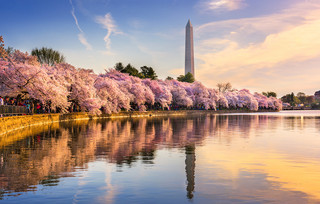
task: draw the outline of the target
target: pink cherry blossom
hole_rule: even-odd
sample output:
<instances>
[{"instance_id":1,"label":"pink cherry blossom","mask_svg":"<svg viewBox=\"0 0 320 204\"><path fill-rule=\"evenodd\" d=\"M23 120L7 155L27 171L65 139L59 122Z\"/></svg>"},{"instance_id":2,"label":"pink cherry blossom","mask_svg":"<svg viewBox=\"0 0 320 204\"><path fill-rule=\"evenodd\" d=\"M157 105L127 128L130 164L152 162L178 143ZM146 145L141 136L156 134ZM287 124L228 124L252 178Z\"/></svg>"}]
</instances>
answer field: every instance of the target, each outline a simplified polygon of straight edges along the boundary
<instances>
[{"instance_id":1,"label":"pink cherry blossom","mask_svg":"<svg viewBox=\"0 0 320 204\"><path fill-rule=\"evenodd\" d=\"M40 65L35 57L31 56L27 53L16 51L6 60L0 58L0 95L13 97L28 98L32 98L39 101L44 105L54 110L58 109L62 112L66 112L71 104L75 104L83 111L87 111L94 114L109 113L113 113L121 111L136 110L145 111L149 108L160 105L162 109L173 107L176 109L184 108L203 109L212 109L216 110L216 107L234 109L243 108L255 111L259 109L265 109L282 110L282 105L281 100L276 98L270 97L270 98L258 93L251 94L247 89L229 91L225 93L220 92L214 89L205 87L202 83L197 81L193 83L180 82L176 80L159 80L141 79L128 74L119 72L113 69L106 70L105 73L98 75L89 69L76 68L69 64L65 63L56 64L52 66L46 65Z\"/></svg>"}]
</instances>

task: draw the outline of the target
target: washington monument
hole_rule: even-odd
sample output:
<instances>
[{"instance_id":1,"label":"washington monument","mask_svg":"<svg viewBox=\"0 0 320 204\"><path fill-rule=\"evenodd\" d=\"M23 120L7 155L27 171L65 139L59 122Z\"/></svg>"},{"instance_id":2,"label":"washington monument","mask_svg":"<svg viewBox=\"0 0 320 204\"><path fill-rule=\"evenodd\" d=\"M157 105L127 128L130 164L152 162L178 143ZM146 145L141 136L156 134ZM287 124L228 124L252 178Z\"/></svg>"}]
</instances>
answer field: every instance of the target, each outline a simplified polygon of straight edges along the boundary
<instances>
[{"instance_id":1,"label":"washington monument","mask_svg":"<svg viewBox=\"0 0 320 204\"><path fill-rule=\"evenodd\" d=\"M193 27L189 19L187 24L186 27L186 35L185 52L185 73L186 75L189 71L195 78L194 67L194 54L193 37Z\"/></svg>"}]
</instances>

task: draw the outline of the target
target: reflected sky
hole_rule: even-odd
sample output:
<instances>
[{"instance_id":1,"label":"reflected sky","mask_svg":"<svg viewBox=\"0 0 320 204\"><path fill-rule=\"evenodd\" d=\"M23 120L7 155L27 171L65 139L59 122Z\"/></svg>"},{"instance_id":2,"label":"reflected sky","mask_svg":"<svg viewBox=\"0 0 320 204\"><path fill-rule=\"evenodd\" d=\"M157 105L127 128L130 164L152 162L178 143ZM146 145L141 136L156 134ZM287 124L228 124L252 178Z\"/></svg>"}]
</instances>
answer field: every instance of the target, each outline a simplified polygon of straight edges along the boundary
<instances>
[{"instance_id":1,"label":"reflected sky","mask_svg":"<svg viewBox=\"0 0 320 204\"><path fill-rule=\"evenodd\" d=\"M320 112L306 112L287 112L260 114L203 115L186 117L169 117L81 121L29 128L1 138L0 145L0 198L7 203L127 203L283 203L320 203Z\"/></svg>"}]
</instances>

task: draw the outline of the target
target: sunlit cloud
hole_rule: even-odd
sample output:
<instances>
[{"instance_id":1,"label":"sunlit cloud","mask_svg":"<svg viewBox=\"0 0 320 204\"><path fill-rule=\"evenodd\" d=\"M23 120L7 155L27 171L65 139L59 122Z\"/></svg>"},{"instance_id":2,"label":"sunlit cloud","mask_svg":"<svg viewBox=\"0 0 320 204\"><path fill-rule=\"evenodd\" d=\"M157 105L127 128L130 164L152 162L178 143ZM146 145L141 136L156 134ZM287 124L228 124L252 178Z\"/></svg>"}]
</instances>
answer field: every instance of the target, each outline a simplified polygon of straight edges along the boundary
<instances>
[{"instance_id":1,"label":"sunlit cloud","mask_svg":"<svg viewBox=\"0 0 320 204\"><path fill-rule=\"evenodd\" d=\"M196 75L198 79L212 86L221 81L229 81L243 87L254 87L259 90L272 89L276 89L282 91L279 85L284 77L290 76L292 72L296 73L302 79L306 78L305 74L309 73L309 81L313 80L311 72L315 71L310 62L311 61L320 58L320 32L319 28L320 24L320 3L305 2L296 5L289 9L285 10L280 13L261 17L230 20L209 23L196 28L195 32L199 39L197 43L196 52L198 63L197 71ZM295 88L303 87L304 81L300 80L291 85ZM304 69L291 65L296 63L305 64ZM314 74L319 75L320 71L316 71ZM287 82L292 80L288 77ZM293 67L299 70L292 70ZM292 75L292 79L297 78Z\"/></svg>"},{"instance_id":2,"label":"sunlit cloud","mask_svg":"<svg viewBox=\"0 0 320 204\"><path fill-rule=\"evenodd\" d=\"M79 25L78 20L75 14L75 10L72 0L69 0L70 3L72 8L71 13L75 21L75 23L77 27L80 32L78 35L78 38L80 42L81 43L85 46L87 50L92 50L92 48L91 44L89 44L85 36L83 31Z\"/></svg>"},{"instance_id":3,"label":"sunlit cloud","mask_svg":"<svg viewBox=\"0 0 320 204\"><path fill-rule=\"evenodd\" d=\"M111 43L111 39L110 39L112 34L123 34L122 32L117 29L117 26L110 13L107 13L104 17L100 16L96 17L96 22L102 25L103 28L107 30L107 33L104 38L105 44L107 51L106 53L110 53Z\"/></svg>"},{"instance_id":4,"label":"sunlit cloud","mask_svg":"<svg viewBox=\"0 0 320 204\"><path fill-rule=\"evenodd\" d=\"M224 10L231 11L240 9L246 6L244 0L210 0L206 2L205 5L208 10Z\"/></svg>"}]
</instances>

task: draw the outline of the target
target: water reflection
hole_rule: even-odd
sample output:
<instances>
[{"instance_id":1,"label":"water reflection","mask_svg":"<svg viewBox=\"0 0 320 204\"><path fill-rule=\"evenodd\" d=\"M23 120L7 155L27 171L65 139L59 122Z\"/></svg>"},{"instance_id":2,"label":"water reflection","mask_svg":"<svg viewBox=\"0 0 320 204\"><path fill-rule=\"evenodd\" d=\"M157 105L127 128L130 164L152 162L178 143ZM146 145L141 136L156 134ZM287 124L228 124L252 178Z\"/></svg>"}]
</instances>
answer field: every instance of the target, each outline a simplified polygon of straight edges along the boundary
<instances>
[{"instance_id":1,"label":"water reflection","mask_svg":"<svg viewBox=\"0 0 320 204\"><path fill-rule=\"evenodd\" d=\"M105 161L110 164L116 164L116 171L125 176L127 168L144 168L148 166L158 172L167 173L172 164L166 164L168 168L157 167L157 158L162 156L158 153L165 151L184 150L175 154L183 155L185 169L174 169L185 174L185 186L184 191L187 198L196 202L208 201L237 201L252 200L258 202L286 202L286 197L290 197L292 202L320 201L320 176L319 149L320 141L319 132L320 118L315 116L300 116L280 117L272 115L226 115L220 116L212 115L204 116L183 117L107 120L67 123L42 127L41 132L37 126L27 131L23 130L15 136L8 136L1 139L0 160L0 171L1 199L11 195L19 195L23 192L32 191L36 192L41 187L58 187L62 178L77 177L76 173L79 169L89 170L88 164L98 161ZM120 189L121 184L115 184L111 182L112 172L109 172L105 179L105 184L109 188ZM118 191L109 189L108 201L115 196ZM164 190L158 194L160 200L165 198L160 198ZM142 182L134 185L147 185Z\"/></svg>"},{"instance_id":2,"label":"water reflection","mask_svg":"<svg viewBox=\"0 0 320 204\"><path fill-rule=\"evenodd\" d=\"M185 155L186 153L185 165L187 181L187 186L186 191L187 189L187 195L188 199L192 199L194 195L193 196L195 185L195 162L196 158L195 153L195 145L190 145L185 147Z\"/></svg>"}]
</instances>

